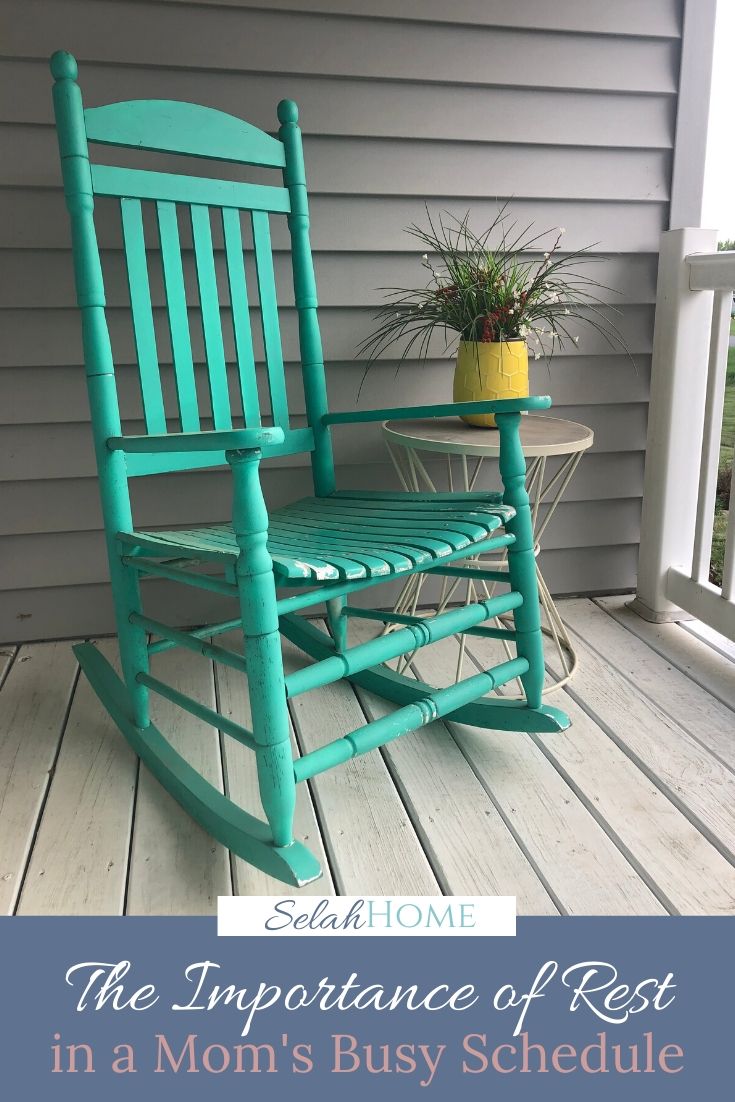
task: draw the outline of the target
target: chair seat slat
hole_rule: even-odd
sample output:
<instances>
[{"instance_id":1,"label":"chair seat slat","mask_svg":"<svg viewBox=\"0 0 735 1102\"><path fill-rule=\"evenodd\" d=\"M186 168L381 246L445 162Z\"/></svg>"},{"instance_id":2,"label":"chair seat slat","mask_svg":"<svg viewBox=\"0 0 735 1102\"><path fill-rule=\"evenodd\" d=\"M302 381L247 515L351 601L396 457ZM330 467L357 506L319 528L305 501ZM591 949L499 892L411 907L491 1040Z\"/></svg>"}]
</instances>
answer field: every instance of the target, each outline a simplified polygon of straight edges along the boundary
<instances>
[{"instance_id":1,"label":"chair seat slat","mask_svg":"<svg viewBox=\"0 0 735 1102\"><path fill-rule=\"evenodd\" d=\"M104 165L90 165L94 194L105 196L125 197L221 207L231 207L277 213L288 213L290 209L289 193L283 188L275 186L170 174L143 169L122 168Z\"/></svg>"},{"instance_id":2,"label":"chair seat slat","mask_svg":"<svg viewBox=\"0 0 735 1102\"><path fill-rule=\"evenodd\" d=\"M202 327L204 339L213 424L216 429L232 428L232 424L225 357L214 261L209 208L193 204L190 208L191 224L200 303Z\"/></svg>"},{"instance_id":3,"label":"chair seat slat","mask_svg":"<svg viewBox=\"0 0 735 1102\"><path fill-rule=\"evenodd\" d=\"M121 199L121 216L133 326L146 431L151 434L162 434L166 432L166 420L160 376L147 264L141 203L136 199Z\"/></svg>"},{"instance_id":4,"label":"chair seat slat","mask_svg":"<svg viewBox=\"0 0 735 1102\"><path fill-rule=\"evenodd\" d=\"M261 321L267 368L272 412L274 423L284 428L288 427L288 409L278 311L268 215L260 211L253 210L251 216L258 288L261 308Z\"/></svg>"},{"instance_id":5,"label":"chair seat slat","mask_svg":"<svg viewBox=\"0 0 735 1102\"><path fill-rule=\"evenodd\" d=\"M291 524L283 531L275 521L269 528L269 540L274 542L284 535L288 535L292 540L295 535L303 534L304 541L308 540L309 547L324 549L327 558L336 551L368 566L371 576L407 571L415 566L422 558L415 552L411 554L410 549L401 544L400 551L396 549L395 543L382 543L376 540L371 540L369 553L364 550L365 540L347 541L332 537L330 533L320 537L313 529L301 529Z\"/></svg>"},{"instance_id":6,"label":"chair seat slat","mask_svg":"<svg viewBox=\"0 0 735 1102\"><path fill-rule=\"evenodd\" d=\"M352 532L333 529L328 502L306 499L271 513L268 529L268 546L279 574L292 579L304 578L316 581L385 577L406 573L485 543L491 533L477 527L473 538L456 532L424 532L422 524L417 521L412 531L390 532L367 528ZM149 551L187 553L193 557L236 560L239 551L232 525L220 523L186 531L146 532L130 534L120 537ZM406 503L407 517L420 509L420 502ZM487 528L497 528L502 520L496 516ZM458 520L462 515L461 494L457 506ZM313 524L305 519L311 513Z\"/></svg>"},{"instance_id":7,"label":"chair seat slat","mask_svg":"<svg viewBox=\"0 0 735 1102\"><path fill-rule=\"evenodd\" d=\"M470 537L454 532L431 532L425 533L421 530L415 534L405 532L399 535L389 536L379 531L372 533L366 529L352 536L337 532L332 527L322 526L310 527L291 520L288 525L289 531L300 535L304 540L314 538L320 542L324 540L328 546L349 545L357 548L369 545L410 551L427 552L437 556L445 554L450 550L459 550L470 545L473 541ZM477 540L484 539L489 533L478 533Z\"/></svg>"},{"instance_id":8,"label":"chair seat slat","mask_svg":"<svg viewBox=\"0 0 735 1102\"><path fill-rule=\"evenodd\" d=\"M356 516L351 512L344 512L330 506L328 512L331 522L349 531L366 526L375 527L387 532L414 531L417 523L423 527L444 530L454 529L473 536L478 531L492 530L497 525L496 514L489 511L484 514L468 511L460 516L456 514L432 515L424 510L412 511L410 518L398 516L389 511L373 510L367 515Z\"/></svg>"},{"instance_id":9,"label":"chair seat slat","mask_svg":"<svg viewBox=\"0 0 735 1102\"><path fill-rule=\"evenodd\" d=\"M232 208L222 208L222 219L228 281L241 398L244 418L247 427L256 427L261 424L261 420L248 300L239 212Z\"/></svg>"},{"instance_id":10,"label":"chair seat slat","mask_svg":"<svg viewBox=\"0 0 735 1102\"><path fill-rule=\"evenodd\" d=\"M188 317L176 206L173 202L163 201L156 203L163 274L166 293L168 316L180 417L182 432L199 431L200 425Z\"/></svg>"}]
</instances>

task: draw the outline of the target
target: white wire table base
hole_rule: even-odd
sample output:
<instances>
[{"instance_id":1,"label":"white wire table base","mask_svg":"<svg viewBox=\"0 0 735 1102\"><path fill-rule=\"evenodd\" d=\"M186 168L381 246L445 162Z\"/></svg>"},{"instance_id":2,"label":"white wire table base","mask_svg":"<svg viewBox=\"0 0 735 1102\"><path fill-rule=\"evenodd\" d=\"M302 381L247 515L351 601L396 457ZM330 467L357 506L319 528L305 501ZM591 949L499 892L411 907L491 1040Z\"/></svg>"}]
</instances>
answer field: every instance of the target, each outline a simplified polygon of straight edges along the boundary
<instances>
[{"instance_id":1,"label":"white wire table base","mask_svg":"<svg viewBox=\"0 0 735 1102\"><path fill-rule=\"evenodd\" d=\"M527 485L531 506L536 557L539 552L541 539L584 453L576 450L565 457L555 474L546 482L546 455L531 458L527 474ZM543 688L544 695L557 691L569 682L577 668L578 658L569 634L557 610L540 570L537 565L539 599L542 612L542 631L552 644L558 658L561 674ZM388 451L403 488L411 492L427 491L439 492L416 450L404 445L399 449L387 442ZM499 583L460 578L452 579L444 577L435 611L427 611L426 616L442 613L465 586L463 597L465 604L492 597ZM472 472L466 455L446 453L447 479L449 491L471 492L475 487L484 459L477 456ZM421 615L419 604L421 593L428 575L419 574L408 577L400 592L393 610L398 614ZM478 555L463 561L463 565L495 569L507 567L507 552L503 551L498 558L488 559ZM454 681L461 679L466 657L466 635L458 635L459 648ZM395 667L399 673L412 663L414 652L408 652ZM512 614L492 618L497 626L508 626L512 621ZM505 691L504 695L517 700L524 697L521 682L517 680L519 692L512 694ZM502 639L501 643L508 658L514 657L507 640ZM458 459L460 470L458 478L453 466L452 459ZM385 629L386 634L400 626L389 624ZM543 503L544 511L542 519L539 510Z\"/></svg>"}]
</instances>

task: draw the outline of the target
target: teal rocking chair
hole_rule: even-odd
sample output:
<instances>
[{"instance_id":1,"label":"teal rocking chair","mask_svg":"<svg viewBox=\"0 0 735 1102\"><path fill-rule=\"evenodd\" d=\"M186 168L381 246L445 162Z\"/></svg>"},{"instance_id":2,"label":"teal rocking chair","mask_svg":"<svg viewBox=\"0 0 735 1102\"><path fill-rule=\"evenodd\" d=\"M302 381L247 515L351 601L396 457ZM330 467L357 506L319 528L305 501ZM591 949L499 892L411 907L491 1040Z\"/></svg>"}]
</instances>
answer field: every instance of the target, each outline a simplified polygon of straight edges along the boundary
<instances>
[{"instance_id":1,"label":"teal rocking chair","mask_svg":"<svg viewBox=\"0 0 735 1102\"><path fill-rule=\"evenodd\" d=\"M317 858L292 835L297 784L443 716L486 728L526 732L557 732L570 724L564 713L542 704L544 665L532 530L519 428L521 412L549 408L549 398L329 413L309 236L309 217L297 106L286 99L279 104L277 138L221 111L183 102L134 100L84 110L73 56L59 51L51 59L54 104L66 201L71 221L76 292L81 315L88 390L121 658L122 680L92 643L75 647L81 667L121 732L167 791L206 829L234 853L289 885L300 886L321 875ZM461 412L496 413L504 493L433 494L336 490L332 453L331 426L413 417L455 417ZM119 199L146 435L122 433L94 214L95 196ZM198 716L254 752L265 822L237 805L209 783L177 753L149 718L151 691ZM129 491L130 478L228 464L232 483L232 523L170 531L140 530L133 522ZM344 677L399 705L396 710L294 760L289 742L288 698ZM348 606L346 596L416 572L465 578L506 583L509 591L427 619ZM247 676L252 716L251 731L151 675L149 656L172 647L188 648ZM384 664L418 647L464 632L512 641L517 657L448 687L435 689ZM270 217L285 216L289 228L307 425L290 425L270 241ZM143 614L140 577L157 577L219 593L238 602L235 618L190 630L172 627ZM89 163L88 142L280 170L283 182L271 185ZM143 215L146 202L155 209L178 405L175 430L167 419L157 351ZM261 459L310 452L314 494L268 513L259 481ZM209 394L204 411L197 396L179 233L179 212L186 210L195 263ZM249 212L271 414L261 416L247 294L241 212ZM243 427L234 427L211 234L213 220L223 241ZM348 618L365 617L401 626L368 642L348 647ZM508 571L468 568L462 559L507 547ZM284 677L280 633L315 661ZM525 688L525 701L488 696L493 690L518 677ZM326 603L329 635L297 613ZM210 640L237 627L243 631L242 650L230 650ZM485 621L512 611L514 628L489 627Z\"/></svg>"}]
</instances>

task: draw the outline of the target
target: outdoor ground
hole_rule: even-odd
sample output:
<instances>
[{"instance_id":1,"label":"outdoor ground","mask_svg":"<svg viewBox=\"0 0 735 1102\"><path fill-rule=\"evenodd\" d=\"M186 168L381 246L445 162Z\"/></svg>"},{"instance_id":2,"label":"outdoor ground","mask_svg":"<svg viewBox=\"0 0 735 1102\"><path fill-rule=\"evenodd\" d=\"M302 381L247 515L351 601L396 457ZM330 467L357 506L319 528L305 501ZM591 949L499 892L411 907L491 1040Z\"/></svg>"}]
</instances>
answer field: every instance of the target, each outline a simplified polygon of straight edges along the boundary
<instances>
[{"instance_id":1,"label":"outdoor ground","mask_svg":"<svg viewBox=\"0 0 735 1102\"><path fill-rule=\"evenodd\" d=\"M729 511L729 489L735 443L735 347L730 347L728 354L728 361L721 442L717 500L715 512L710 574L710 580L717 585L721 585L725 541ZM735 319L731 319L730 328L731 338L735 338Z\"/></svg>"},{"instance_id":2,"label":"outdoor ground","mask_svg":"<svg viewBox=\"0 0 735 1102\"><path fill-rule=\"evenodd\" d=\"M325 877L307 888L306 894L387 895L516 895L519 913L586 915L735 914L735 649L723 641L708 645L685 624L650 625L626 609L627 597L561 601L560 611L574 638L580 664L570 684L551 697L573 720L569 731L539 737L488 731L440 720L299 786L296 834L321 857ZM193 822L139 763L80 675L69 641L0 650L0 762L8 765L0 809L0 914L211 914L219 894L283 894L284 887L231 855ZM204 776L248 808L259 807L252 752L163 700L155 700L155 717L177 748ZM291 715L296 753L309 751L387 712L391 706L343 682L294 698ZM188 652L169 651L153 658L157 676L238 720L248 723L245 677ZM457 658L455 639L419 651L415 672L438 685L452 682ZM484 669L502 658L501 643L473 638L468 645L473 666ZM284 654L289 672L307 661L287 643ZM360 638L378 626L355 623ZM113 657L114 643L104 639L100 648Z\"/></svg>"}]
</instances>

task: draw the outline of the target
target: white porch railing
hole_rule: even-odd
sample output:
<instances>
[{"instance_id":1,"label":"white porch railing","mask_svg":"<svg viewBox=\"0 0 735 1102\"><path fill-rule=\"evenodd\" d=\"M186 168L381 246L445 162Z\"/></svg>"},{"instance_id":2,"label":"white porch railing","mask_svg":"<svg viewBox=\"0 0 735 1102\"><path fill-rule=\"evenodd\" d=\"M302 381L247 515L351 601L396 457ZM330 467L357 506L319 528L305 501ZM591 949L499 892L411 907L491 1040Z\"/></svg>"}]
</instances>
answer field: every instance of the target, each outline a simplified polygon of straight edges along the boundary
<instances>
[{"instance_id":1,"label":"white porch railing","mask_svg":"<svg viewBox=\"0 0 735 1102\"><path fill-rule=\"evenodd\" d=\"M716 231L688 228L663 232L660 253L637 597L631 606L643 617L658 623L693 616L729 638L735 640L735 521L730 520L726 535L722 589L709 582L715 500L721 436L732 297L735 286L735 252L716 252ZM731 485L731 500L735 495L735 485Z\"/></svg>"}]
</instances>

